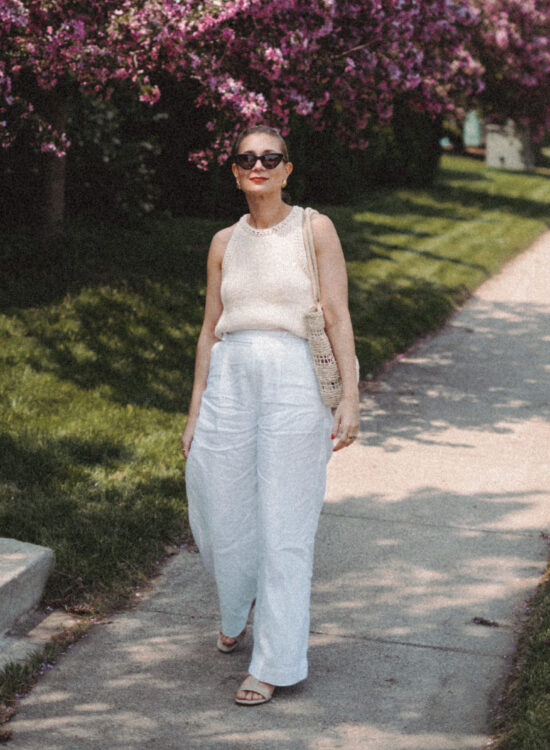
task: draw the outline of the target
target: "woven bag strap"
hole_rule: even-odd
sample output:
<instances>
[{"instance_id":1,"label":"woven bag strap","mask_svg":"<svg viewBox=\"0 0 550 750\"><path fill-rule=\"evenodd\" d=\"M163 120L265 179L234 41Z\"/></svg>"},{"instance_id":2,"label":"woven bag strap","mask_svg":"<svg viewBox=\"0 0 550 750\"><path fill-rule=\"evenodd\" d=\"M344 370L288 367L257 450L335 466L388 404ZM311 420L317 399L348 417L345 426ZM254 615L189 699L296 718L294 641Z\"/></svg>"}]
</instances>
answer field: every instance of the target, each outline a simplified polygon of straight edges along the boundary
<instances>
[{"instance_id":1,"label":"woven bag strap","mask_svg":"<svg viewBox=\"0 0 550 750\"><path fill-rule=\"evenodd\" d=\"M319 277L316 254L311 223L311 215L319 212L306 206L304 210L303 223L303 234L306 257L308 268L313 290L313 296L316 306L320 306L321 303Z\"/></svg>"}]
</instances>

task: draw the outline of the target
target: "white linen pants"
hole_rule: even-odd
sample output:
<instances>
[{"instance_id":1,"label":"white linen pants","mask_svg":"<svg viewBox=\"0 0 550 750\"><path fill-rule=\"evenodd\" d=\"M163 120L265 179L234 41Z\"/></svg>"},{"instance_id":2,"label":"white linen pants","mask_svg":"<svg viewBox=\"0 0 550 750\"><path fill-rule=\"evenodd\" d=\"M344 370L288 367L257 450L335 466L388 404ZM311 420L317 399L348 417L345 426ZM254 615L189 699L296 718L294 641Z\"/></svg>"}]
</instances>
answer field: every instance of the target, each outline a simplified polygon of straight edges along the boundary
<instances>
[{"instance_id":1,"label":"white linen pants","mask_svg":"<svg viewBox=\"0 0 550 750\"><path fill-rule=\"evenodd\" d=\"M190 524L206 568L215 576L220 606L222 633L233 638L244 629L254 598L254 644L249 673L261 681L280 686L293 684L307 677L310 596L314 541L325 490L326 466L332 451L331 433L332 411L322 404L307 341L287 332L254 330L229 333L213 346L207 383L186 468L186 477Z\"/></svg>"}]
</instances>

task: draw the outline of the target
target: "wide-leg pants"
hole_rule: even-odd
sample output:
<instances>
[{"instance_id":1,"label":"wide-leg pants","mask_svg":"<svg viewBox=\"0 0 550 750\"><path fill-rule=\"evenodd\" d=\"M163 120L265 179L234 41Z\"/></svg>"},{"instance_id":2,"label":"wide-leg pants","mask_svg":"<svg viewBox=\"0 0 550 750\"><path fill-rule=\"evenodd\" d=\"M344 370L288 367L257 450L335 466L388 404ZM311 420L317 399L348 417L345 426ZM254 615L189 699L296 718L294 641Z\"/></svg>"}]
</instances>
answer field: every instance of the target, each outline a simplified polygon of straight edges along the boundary
<instances>
[{"instance_id":1,"label":"wide-leg pants","mask_svg":"<svg viewBox=\"0 0 550 750\"><path fill-rule=\"evenodd\" d=\"M287 332L254 330L228 333L212 349L209 374L187 464L186 477L190 524L204 563L216 579L223 634L234 638L244 629L254 598L254 646L249 671L257 679L275 685L291 685L307 677L310 596L314 541L325 490L326 466L331 454L332 412L322 404L307 341Z\"/></svg>"}]
</instances>

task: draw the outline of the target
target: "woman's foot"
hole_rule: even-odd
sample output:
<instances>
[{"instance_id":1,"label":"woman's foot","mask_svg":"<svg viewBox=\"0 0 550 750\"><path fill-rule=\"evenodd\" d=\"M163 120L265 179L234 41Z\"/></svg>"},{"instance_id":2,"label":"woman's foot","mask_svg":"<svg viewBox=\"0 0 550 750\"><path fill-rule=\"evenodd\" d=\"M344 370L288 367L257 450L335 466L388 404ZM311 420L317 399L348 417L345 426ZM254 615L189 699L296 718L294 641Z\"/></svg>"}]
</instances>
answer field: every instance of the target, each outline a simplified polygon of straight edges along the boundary
<instances>
[{"instance_id":1,"label":"woman's foot","mask_svg":"<svg viewBox=\"0 0 550 750\"><path fill-rule=\"evenodd\" d=\"M236 702L242 705L256 705L267 702L272 698L275 686L268 683L261 682L249 674L243 682L235 696Z\"/></svg>"},{"instance_id":2,"label":"woman's foot","mask_svg":"<svg viewBox=\"0 0 550 750\"><path fill-rule=\"evenodd\" d=\"M217 643L217 647L221 652L226 653L230 653L237 648L238 644L242 641L245 636L246 632L246 626L241 633L236 637L229 637L225 635L220 631Z\"/></svg>"},{"instance_id":3,"label":"woman's foot","mask_svg":"<svg viewBox=\"0 0 550 750\"><path fill-rule=\"evenodd\" d=\"M245 637L247 629L246 624L243 630L237 637L230 637L225 635L220 631L217 643L217 648L224 653L231 653ZM250 612L252 612L256 602L254 598L251 605Z\"/></svg>"}]
</instances>

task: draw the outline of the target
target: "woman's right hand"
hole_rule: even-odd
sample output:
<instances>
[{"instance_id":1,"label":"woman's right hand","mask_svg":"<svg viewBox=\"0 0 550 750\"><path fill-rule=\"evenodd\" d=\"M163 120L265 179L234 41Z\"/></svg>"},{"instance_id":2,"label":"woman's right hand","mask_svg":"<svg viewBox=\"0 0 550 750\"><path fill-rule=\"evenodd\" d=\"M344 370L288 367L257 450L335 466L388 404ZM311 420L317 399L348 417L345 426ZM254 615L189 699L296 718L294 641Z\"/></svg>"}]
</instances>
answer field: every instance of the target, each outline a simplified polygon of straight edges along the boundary
<instances>
[{"instance_id":1,"label":"woman's right hand","mask_svg":"<svg viewBox=\"0 0 550 750\"><path fill-rule=\"evenodd\" d=\"M196 424L196 418L189 417L188 419L181 438L181 449L183 454L186 459L188 458L192 442Z\"/></svg>"}]
</instances>

